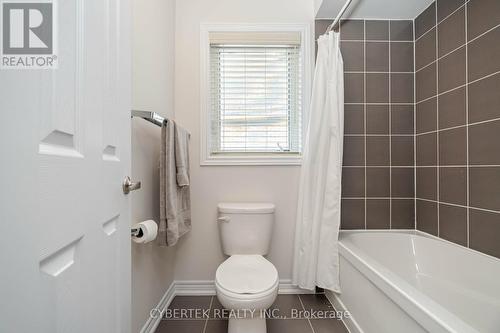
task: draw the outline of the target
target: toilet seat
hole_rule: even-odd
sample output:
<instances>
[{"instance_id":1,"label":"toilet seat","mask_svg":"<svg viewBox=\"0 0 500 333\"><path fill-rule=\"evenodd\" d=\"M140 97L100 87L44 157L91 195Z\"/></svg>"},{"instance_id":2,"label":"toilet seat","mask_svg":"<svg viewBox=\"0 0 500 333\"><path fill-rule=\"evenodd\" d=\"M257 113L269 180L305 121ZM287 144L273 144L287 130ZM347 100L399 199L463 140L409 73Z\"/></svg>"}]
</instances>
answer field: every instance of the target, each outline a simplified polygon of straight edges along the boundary
<instances>
[{"instance_id":1,"label":"toilet seat","mask_svg":"<svg viewBox=\"0 0 500 333\"><path fill-rule=\"evenodd\" d=\"M274 291L279 283L278 278L278 273L273 264L260 255L232 255L217 268L215 280L217 287L229 295L254 296L259 297Z\"/></svg>"}]
</instances>

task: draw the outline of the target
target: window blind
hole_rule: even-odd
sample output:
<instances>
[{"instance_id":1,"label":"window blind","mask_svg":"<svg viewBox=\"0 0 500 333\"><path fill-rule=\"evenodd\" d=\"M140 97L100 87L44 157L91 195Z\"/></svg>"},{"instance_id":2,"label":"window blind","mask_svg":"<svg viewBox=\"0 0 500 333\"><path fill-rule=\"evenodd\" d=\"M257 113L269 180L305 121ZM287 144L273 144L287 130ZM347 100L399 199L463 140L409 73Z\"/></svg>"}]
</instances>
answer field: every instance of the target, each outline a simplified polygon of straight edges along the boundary
<instances>
[{"instance_id":1,"label":"window blind","mask_svg":"<svg viewBox=\"0 0 500 333\"><path fill-rule=\"evenodd\" d=\"M210 44L210 83L211 87L210 146L211 154L234 153L264 153L299 154L301 150L301 101L301 64L300 45L269 45L269 42L258 45Z\"/></svg>"}]
</instances>

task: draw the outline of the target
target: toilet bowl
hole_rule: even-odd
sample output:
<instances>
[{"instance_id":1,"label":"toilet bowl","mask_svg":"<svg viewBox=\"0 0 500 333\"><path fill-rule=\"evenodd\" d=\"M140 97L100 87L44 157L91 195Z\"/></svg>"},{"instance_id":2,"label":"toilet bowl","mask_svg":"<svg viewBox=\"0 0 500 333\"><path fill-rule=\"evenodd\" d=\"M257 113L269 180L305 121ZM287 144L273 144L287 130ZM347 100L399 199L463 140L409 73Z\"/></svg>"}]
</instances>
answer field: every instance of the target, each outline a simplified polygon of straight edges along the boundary
<instances>
[{"instance_id":1,"label":"toilet bowl","mask_svg":"<svg viewBox=\"0 0 500 333\"><path fill-rule=\"evenodd\" d=\"M233 333L262 333L266 332L266 310L273 304L277 296L279 282L277 270L270 262L260 255L234 255L230 257L219 266L216 273L215 283L217 296L220 302L227 311L229 317L228 332Z\"/></svg>"},{"instance_id":2,"label":"toilet bowl","mask_svg":"<svg viewBox=\"0 0 500 333\"><path fill-rule=\"evenodd\" d=\"M229 256L217 269L215 279L216 293L218 299L224 308L229 320L228 333L266 333L266 311L274 302L278 293L279 280L278 273L274 265L263 256L268 254L274 220L274 205L269 203L221 203L218 207L219 213L218 222L223 252Z\"/></svg>"}]
</instances>

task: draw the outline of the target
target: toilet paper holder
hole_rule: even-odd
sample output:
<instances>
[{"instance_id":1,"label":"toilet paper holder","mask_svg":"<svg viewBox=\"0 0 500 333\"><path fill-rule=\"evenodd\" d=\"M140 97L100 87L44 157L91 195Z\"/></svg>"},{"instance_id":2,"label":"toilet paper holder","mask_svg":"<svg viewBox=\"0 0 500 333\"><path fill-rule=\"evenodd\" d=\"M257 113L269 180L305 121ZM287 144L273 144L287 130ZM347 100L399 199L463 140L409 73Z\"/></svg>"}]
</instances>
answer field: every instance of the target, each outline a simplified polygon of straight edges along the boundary
<instances>
[{"instance_id":1,"label":"toilet paper holder","mask_svg":"<svg viewBox=\"0 0 500 333\"><path fill-rule=\"evenodd\" d=\"M131 226L131 238L133 242L138 243L142 243L142 244L151 242L157 238L158 232L158 228L157 223L153 220L146 220Z\"/></svg>"},{"instance_id":2,"label":"toilet paper holder","mask_svg":"<svg viewBox=\"0 0 500 333\"><path fill-rule=\"evenodd\" d=\"M141 237L143 236L143 232L141 228L139 227L134 227L132 228L131 229L131 236L134 237Z\"/></svg>"}]
</instances>

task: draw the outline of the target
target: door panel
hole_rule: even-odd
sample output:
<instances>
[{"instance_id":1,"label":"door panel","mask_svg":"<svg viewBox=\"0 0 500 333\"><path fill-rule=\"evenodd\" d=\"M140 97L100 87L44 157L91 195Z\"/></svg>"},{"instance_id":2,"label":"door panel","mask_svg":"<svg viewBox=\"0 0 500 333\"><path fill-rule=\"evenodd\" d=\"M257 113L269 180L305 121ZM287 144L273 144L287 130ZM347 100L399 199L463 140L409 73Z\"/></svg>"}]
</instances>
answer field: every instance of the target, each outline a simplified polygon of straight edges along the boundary
<instances>
[{"instance_id":1,"label":"door panel","mask_svg":"<svg viewBox=\"0 0 500 333\"><path fill-rule=\"evenodd\" d=\"M83 86L82 82L84 54L83 46L84 30L84 0L58 1L58 34L57 43L59 47L58 57L59 65L58 70L40 71L40 108L45 111L40 120L40 140L39 149L40 153L65 156L81 157L83 130L82 125L82 102Z\"/></svg>"},{"instance_id":2,"label":"door panel","mask_svg":"<svg viewBox=\"0 0 500 333\"><path fill-rule=\"evenodd\" d=\"M0 249L0 332L130 332L130 198L122 193L121 182L130 172L130 0L66 0L57 2L58 48L58 70L0 70L0 110L3 120L0 124L0 154L1 158L0 221L2 230L9 229L9 237L4 237Z\"/></svg>"}]
</instances>

